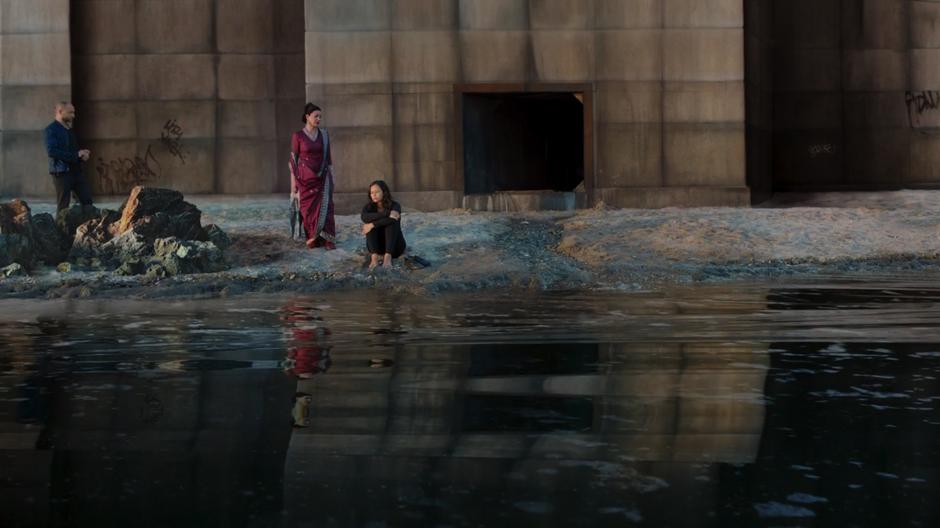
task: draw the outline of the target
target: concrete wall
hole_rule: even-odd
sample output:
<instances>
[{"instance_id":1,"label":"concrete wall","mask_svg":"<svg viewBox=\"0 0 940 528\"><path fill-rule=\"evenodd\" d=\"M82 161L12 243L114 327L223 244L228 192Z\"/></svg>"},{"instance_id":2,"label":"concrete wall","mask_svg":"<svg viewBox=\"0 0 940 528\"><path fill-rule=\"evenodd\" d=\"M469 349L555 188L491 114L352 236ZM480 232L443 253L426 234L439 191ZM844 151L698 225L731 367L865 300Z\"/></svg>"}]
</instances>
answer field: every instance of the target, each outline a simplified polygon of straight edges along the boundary
<instances>
[{"instance_id":1,"label":"concrete wall","mask_svg":"<svg viewBox=\"0 0 940 528\"><path fill-rule=\"evenodd\" d=\"M773 71L773 0L744 0L745 16L746 123L747 163L747 180L753 202L759 202L771 197L773 190Z\"/></svg>"},{"instance_id":2,"label":"concrete wall","mask_svg":"<svg viewBox=\"0 0 940 528\"><path fill-rule=\"evenodd\" d=\"M910 142L909 146L910 166L906 185L915 186L923 185L934 187L940 185L940 104L940 3L929 1L910 1L907 12L908 41L910 45L908 70L910 77L905 96L905 108L908 112L908 125L910 129Z\"/></svg>"},{"instance_id":3,"label":"concrete wall","mask_svg":"<svg viewBox=\"0 0 940 528\"><path fill-rule=\"evenodd\" d=\"M306 4L306 76L307 98L325 108L325 125L332 131L337 193L350 193L349 203L362 203L367 184L374 179L388 179L394 191L413 207L439 208L456 206L454 135L454 85L460 78L458 55L459 38L455 29L458 19L457 1L418 2L377 0L332 1L308 0ZM421 190L421 195L408 195Z\"/></svg>"},{"instance_id":4,"label":"concrete wall","mask_svg":"<svg viewBox=\"0 0 940 528\"><path fill-rule=\"evenodd\" d=\"M0 194L52 195L38 132L51 118L50 104L69 97L73 70L80 139L94 152L86 171L97 194L121 194L137 183L174 187L184 192L261 193L287 190L286 156L289 133L299 127L299 110L305 98L326 108L326 125L333 129L340 202L358 203L369 180L384 177L415 209L458 206L464 184L456 178L454 85L458 83L573 83L594 86L594 174L587 177L596 199L617 205L745 204L743 10L740 0L530 0L175 0L172 4L159 0L3 0L2 163Z\"/></svg>"},{"instance_id":5,"label":"concrete wall","mask_svg":"<svg viewBox=\"0 0 940 528\"><path fill-rule=\"evenodd\" d=\"M594 3L597 29L595 75L597 82L597 179L602 198L609 203L632 205L653 205L707 203L737 203L724 189L744 189L745 178L743 5L740 1L712 0L704 1L623 2L605 1ZM634 198L649 194L648 201Z\"/></svg>"},{"instance_id":6,"label":"concrete wall","mask_svg":"<svg viewBox=\"0 0 940 528\"><path fill-rule=\"evenodd\" d=\"M122 194L138 183L171 187L186 193L267 193L289 189L287 163L290 131L299 124L303 105L303 0L177 0L171 3L159 0L73 0L73 42L78 135L94 152L87 171L97 194Z\"/></svg>"},{"instance_id":7,"label":"concrete wall","mask_svg":"<svg viewBox=\"0 0 940 528\"><path fill-rule=\"evenodd\" d=\"M70 98L72 79L70 64L69 21L69 0L1 0L0 5L0 146L0 193L7 194L34 195L38 194L53 195L53 186L48 173L46 156L42 140L42 130L54 117L53 107L56 101Z\"/></svg>"},{"instance_id":8,"label":"concrete wall","mask_svg":"<svg viewBox=\"0 0 940 528\"><path fill-rule=\"evenodd\" d=\"M657 206L687 204L747 204L749 197L745 182L744 14L742 0L674 0L652 1L593 0L306 0L306 79L308 99L324 106L327 126L333 130L338 177L337 190L361 198L368 182L379 177L390 181L394 190L410 198L414 206L451 207L459 204L464 183L456 179L454 84L527 83L574 83L594 86L594 116L595 174L588 177L596 199L623 206Z\"/></svg>"},{"instance_id":9,"label":"concrete wall","mask_svg":"<svg viewBox=\"0 0 940 528\"><path fill-rule=\"evenodd\" d=\"M940 31L936 30L940 14L940 3L929 1L899 0L853 0L833 1L793 0L774 2L775 77L774 88L774 183L776 189L875 189L940 185L940 140L936 140L940 116L937 106L940 101L940 60Z\"/></svg>"},{"instance_id":10,"label":"concrete wall","mask_svg":"<svg viewBox=\"0 0 940 528\"><path fill-rule=\"evenodd\" d=\"M940 2L913 0L173 0L0 0L0 194L51 196L40 137L57 99L74 99L78 107L78 133L94 154L87 170L97 195L122 193L136 183L174 187L188 193L265 193L286 191L288 139L307 100L321 104L334 137L340 209L359 204L368 181L384 177L413 209L435 209L462 205L464 182L460 180L457 85L508 85L538 90L548 85L588 87L593 105L589 142L593 147L593 173L586 177L591 200L623 206L742 205L775 189L888 188L940 185L940 31Z\"/></svg>"}]
</instances>

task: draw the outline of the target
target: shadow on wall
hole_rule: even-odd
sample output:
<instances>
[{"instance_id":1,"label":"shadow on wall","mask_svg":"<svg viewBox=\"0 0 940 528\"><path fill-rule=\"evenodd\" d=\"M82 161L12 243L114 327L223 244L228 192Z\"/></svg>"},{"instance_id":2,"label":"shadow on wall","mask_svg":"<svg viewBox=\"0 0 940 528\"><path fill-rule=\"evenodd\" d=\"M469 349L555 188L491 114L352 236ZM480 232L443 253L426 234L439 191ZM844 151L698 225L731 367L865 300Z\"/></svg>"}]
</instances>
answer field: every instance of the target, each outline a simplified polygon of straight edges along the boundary
<instances>
[{"instance_id":1,"label":"shadow on wall","mask_svg":"<svg viewBox=\"0 0 940 528\"><path fill-rule=\"evenodd\" d=\"M748 77L760 79L749 83L749 110L762 119L748 119L757 138L766 131L766 108L772 108L772 166L774 190L869 190L940 186L940 88L931 79L939 46L934 26L938 10L927 2L776 2L771 14L752 8L771 21L762 25L764 35L750 27L748 31L773 43L772 49L760 48L768 65L749 64Z\"/></svg>"}]
</instances>

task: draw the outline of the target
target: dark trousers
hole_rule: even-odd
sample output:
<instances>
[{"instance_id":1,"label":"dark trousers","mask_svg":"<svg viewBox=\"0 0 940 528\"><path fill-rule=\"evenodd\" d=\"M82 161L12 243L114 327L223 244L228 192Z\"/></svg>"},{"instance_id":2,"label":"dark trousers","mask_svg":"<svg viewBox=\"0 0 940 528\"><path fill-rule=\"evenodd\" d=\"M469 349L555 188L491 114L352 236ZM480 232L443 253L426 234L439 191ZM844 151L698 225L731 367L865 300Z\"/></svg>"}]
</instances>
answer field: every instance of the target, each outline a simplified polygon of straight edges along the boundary
<instances>
[{"instance_id":1,"label":"dark trousers","mask_svg":"<svg viewBox=\"0 0 940 528\"><path fill-rule=\"evenodd\" d=\"M391 253L393 258L397 258L403 254L406 248L406 244L398 222L394 222L386 226L380 227L375 227L366 235L367 247L370 254L378 254L383 255L387 253Z\"/></svg>"},{"instance_id":2,"label":"dark trousers","mask_svg":"<svg viewBox=\"0 0 940 528\"><path fill-rule=\"evenodd\" d=\"M52 174L57 200L57 211L68 208L69 206L72 192L74 192L82 205L92 205L92 198L90 188L81 173L65 172L67 173L56 173Z\"/></svg>"}]
</instances>

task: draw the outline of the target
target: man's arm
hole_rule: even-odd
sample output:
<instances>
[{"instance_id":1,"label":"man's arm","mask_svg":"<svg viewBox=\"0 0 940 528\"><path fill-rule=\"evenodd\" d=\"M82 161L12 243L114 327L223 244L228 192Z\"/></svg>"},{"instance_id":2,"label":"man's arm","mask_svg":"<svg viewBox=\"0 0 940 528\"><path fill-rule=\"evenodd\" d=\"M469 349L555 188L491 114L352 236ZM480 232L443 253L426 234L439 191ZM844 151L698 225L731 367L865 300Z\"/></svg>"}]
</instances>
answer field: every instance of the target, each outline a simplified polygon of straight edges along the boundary
<instances>
[{"instance_id":1,"label":"man's arm","mask_svg":"<svg viewBox=\"0 0 940 528\"><path fill-rule=\"evenodd\" d=\"M62 134L57 132L53 127L45 128L44 135L45 146L49 157L70 163L76 164L80 161L79 150L69 151L67 148L67 140L63 141Z\"/></svg>"}]
</instances>

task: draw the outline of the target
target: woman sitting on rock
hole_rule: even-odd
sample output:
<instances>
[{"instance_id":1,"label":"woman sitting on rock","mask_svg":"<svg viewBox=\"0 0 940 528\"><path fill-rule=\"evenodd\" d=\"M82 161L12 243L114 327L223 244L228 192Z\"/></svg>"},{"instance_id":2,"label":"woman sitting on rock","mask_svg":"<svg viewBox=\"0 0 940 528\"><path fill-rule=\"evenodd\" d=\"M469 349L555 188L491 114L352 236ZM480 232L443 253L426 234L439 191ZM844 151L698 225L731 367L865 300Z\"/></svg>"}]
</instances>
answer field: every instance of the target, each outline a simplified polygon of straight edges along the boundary
<instances>
[{"instance_id":1,"label":"woman sitting on rock","mask_svg":"<svg viewBox=\"0 0 940 528\"><path fill-rule=\"evenodd\" d=\"M369 201L362 210L361 217L363 223L362 232L366 236L367 248L371 257L369 271L374 270L379 264L379 258L382 257L382 267L389 268L392 264L392 259L397 258L403 254L406 248L406 243L401 230L400 223L401 207L398 202L393 201L391 193L386 183L378 179L369 186Z\"/></svg>"}]
</instances>

